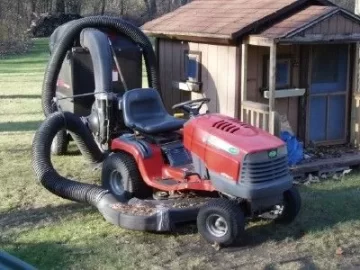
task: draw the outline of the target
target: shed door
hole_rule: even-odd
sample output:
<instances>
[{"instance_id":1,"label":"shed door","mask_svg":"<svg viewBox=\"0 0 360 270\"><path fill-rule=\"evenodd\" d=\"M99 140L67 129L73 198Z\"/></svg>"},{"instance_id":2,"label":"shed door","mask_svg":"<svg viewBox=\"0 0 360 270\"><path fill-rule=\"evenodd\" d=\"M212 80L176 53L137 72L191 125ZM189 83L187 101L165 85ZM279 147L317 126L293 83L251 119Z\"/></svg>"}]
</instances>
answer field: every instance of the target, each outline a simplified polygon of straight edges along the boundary
<instances>
[{"instance_id":1,"label":"shed door","mask_svg":"<svg viewBox=\"0 0 360 270\"><path fill-rule=\"evenodd\" d=\"M345 143L347 135L346 131L348 119L347 107L348 103L348 68L348 60L349 45L318 45L312 47L312 61L310 72L310 87L308 95L308 108L307 141L317 144L332 143Z\"/></svg>"}]
</instances>

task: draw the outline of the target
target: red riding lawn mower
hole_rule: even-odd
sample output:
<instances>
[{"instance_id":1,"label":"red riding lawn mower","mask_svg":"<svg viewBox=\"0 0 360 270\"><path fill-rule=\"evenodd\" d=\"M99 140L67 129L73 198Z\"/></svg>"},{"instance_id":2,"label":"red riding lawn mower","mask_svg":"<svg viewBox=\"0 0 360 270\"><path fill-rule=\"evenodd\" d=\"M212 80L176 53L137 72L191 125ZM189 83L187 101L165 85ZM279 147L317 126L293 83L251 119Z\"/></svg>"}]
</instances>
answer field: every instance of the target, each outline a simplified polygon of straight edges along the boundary
<instances>
[{"instance_id":1,"label":"red riding lawn mower","mask_svg":"<svg viewBox=\"0 0 360 270\"><path fill-rule=\"evenodd\" d=\"M68 111L61 111L59 107L48 113L46 119L35 135L33 146L33 165L40 182L51 192L66 199L89 203L97 207L106 220L125 228L150 231L171 231L177 223L196 221L199 232L208 242L226 246L233 244L243 236L246 218L263 217L287 224L292 222L300 210L301 199L289 173L286 146L283 141L261 130L229 117L218 114L199 114L201 107L210 100L206 98L181 103L173 106L173 109L182 110L189 116L188 120L176 118L167 112L154 82L149 80L151 88L125 89L124 93L113 93L110 88L96 88L90 115L80 116ZM50 152L55 137L65 131L77 144L84 156L94 163L100 164L102 171L101 178L102 186L85 184L60 176L52 166ZM127 33L135 33L143 39L143 43L131 40L138 44L146 44L146 37L136 28L120 20L100 17L96 17L96 24L89 18L81 19L69 26L77 29L71 38L78 36L84 29L89 33L89 27L97 27L101 29L101 34L95 30L97 36L107 36L106 27L114 31L126 25L130 29ZM96 77L97 59L91 55L96 83ZM99 140L102 130L107 140ZM46 94L54 97L55 82L51 94ZM113 62L108 71L113 73ZM63 52L69 50L70 46L65 46ZM58 77L59 67L53 78ZM107 146L106 150L102 146L105 141ZM145 61L150 56L145 54ZM88 43L81 41L82 46ZM63 60L60 56L57 61Z\"/></svg>"}]
</instances>

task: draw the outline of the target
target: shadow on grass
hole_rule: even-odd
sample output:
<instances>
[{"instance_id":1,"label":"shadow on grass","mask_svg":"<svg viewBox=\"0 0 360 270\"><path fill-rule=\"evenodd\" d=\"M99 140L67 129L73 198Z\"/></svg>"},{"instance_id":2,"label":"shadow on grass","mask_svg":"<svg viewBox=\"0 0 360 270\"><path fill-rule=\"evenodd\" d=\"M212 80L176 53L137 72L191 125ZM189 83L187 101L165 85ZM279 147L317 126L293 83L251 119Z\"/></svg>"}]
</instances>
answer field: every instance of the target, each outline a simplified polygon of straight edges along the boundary
<instances>
[{"instance_id":1,"label":"shadow on grass","mask_svg":"<svg viewBox=\"0 0 360 270\"><path fill-rule=\"evenodd\" d=\"M41 95L0 95L0 99L40 99L41 97Z\"/></svg>"},{"instance_id":2,"label":"shadow on grass","mask_svg":"<svg viewBox=\"0 0 360 270\"><path fill-rule=\"evenodd\" d=\"M38 208L24 209L13 208L3 213L0 213L0 222L2 226L9 227L21 227L25 226L27 227L31 227L35 225L40 225L46 223L55 223L65 218L71 218L71 216L79 215L79 212L84 213L90 213L96 211L94 208L86 204L78 203L70 203L62 205L54 206L47 206Z\"/></svg>"},{"instance_id":3,"label":"shadow on grass","mask_svg":"<svg viewBox=\"0 0 360 270\"><path fill-rule=\"evenodd\" d=\"M265 221L264 224L256 224L248 228L245 232L245 239L237 246L227 249L228 252L234 252L246 248L258 246L268 241L280 241L288 239L298 240L308 233L314 233L323 231L341 223L360 220L360 211L357 210L360 203L360 189L350 188L338 188L331 190L326 190L314 189L311 187L301 187L302 208L297 218L292 224L282 225L275 222Z\"/></svg>"},{"instance_id":4,"label":"shadow on grass","mask_svg":"<svg viewBox=\"0 0 360 270\"><path fill-rule=\"evenodd\" d=\"M65 242L36 242L32 243L26 242L18 242L14 243L10 242L4 244L6 245L5 251L32 266L38 269L42 269L46 270L53 269L72 269L74 262L85 261L87 260L87 257L92 256L95 252L93 249L85 247L76 247L72 246Z\"/></svg>"},{"instance_id":5,"label":"shadow on grass","mask_svg":"<svg viewBox=\"0 0 360 270\"><path fill-rule=\"evenodd\" d=\"M314 264L312 258L308 257L300 257L300 258L284 260L276 263L272 263L264 267L264 270L274 270L278 268L277 266L284 268L285 267L289 267L285 269L289 269L294 268L292 264L296 264L297 269L305 270L314 270L319 268Z\"/></svg>"},{"instance_id":6,"label":"shadow on grass","mask_svg":"<svg viewBox=\"0 0 360 270\"><path fill-rule=\"evenodd\" d=\"M28 65L30 68L31 70L31 65L37 64L41 64L46 65L47 61L47 59L30 59L20 60L16 58L12 59L10 59L6 60L1 63L0 64L0 68L1 66L12 65ZM43 53L43 49L41 49L37 52L39 53Z\"/></svg>"},{"instance_id":7,"label":"shadow on grass","mask_svg":"<svg viewBox=\"0 0 360 270\"><path fill-rule=\"evenodd\" d=\"M71 269L71 260L64 260L64 258L67 254L69 255L74 252L74 248L68 248L65 244L61 243L43 242L38 243L5 243L10 247L6 248L6 252L20 259L30 265L39 269Z\"/></svg>"},{"instance_id":8,"label":"shadow on grass","mask_svg":"<svg viewBox=\"0 0 360 270\"><path fill-rule=\"evenodd\" d=\"M10 117L14 116L18 116L25 115L23 116L36 115L41 115L41 117L43 113L40 111L36 112L22 112L18 113L14 112L8 113L4 112L6 113L0 113L0 116L6 116Z\"/></svg>"},{"instance_id":9,"label":"shadow on grass","mask_svg":"<svg viewBox=\"0 0 360 270\"><path fill-rule=\"evenodd\" d=\"M4 123L0 123L0 133L5 132L12 132L29 131L33 131L37 130L37 129L42 122L43 121L28 121L26 122L14 122Z\"/></svg>"},{"instance_id":10,"label":"shadow on grass","mask_svg":"<svg viewBox=\"0 0 360 270\"><path fill-rule=\"evenodd\" d=\"M28 69L20 68L16 68L16 67L14 68L0 68L0 73L2 76L18 74L25 74L29 72L32 73L38 73L40 74L44 72L44 67Z\"/></svg>"}]
</instances>

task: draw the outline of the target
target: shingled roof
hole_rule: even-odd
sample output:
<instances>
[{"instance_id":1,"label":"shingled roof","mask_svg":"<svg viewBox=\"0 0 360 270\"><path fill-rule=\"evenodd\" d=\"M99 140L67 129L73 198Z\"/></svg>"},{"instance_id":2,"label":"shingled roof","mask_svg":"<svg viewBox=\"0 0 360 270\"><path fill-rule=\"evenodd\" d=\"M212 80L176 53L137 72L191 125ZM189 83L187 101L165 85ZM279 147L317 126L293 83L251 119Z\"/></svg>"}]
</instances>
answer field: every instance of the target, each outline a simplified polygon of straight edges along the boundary
<instances>
[{"instance_id":1,"label":"shingled roof","mask_svg":"<svg viewBox=\"0 0 360 270\"><path fill-rule=\"evenodd\" d=\"M232 40L237 38L254 27L303 5L307 3L315 3L329 5L333 5L325 0L309 1L311 0L196 0L174 11L147 23L142 28L145 33L155 35L178 36L186 36L212 38Z\"/></svg>"},{"instance_id":2,"label":"shingled roof","mask_svg":"<svg viewBox=\"0 0 360 270\"><path fill-rule=\"evenodd\" d=\"M295 14L275 24L261 33L260 36L265 36L271 38L278 38L283 37L300 28L307 25L316 20L324 16L325 16L330 14L340 9L338 7L330 6L310 6L302 10Z\"/></svg>"}]
</instances>

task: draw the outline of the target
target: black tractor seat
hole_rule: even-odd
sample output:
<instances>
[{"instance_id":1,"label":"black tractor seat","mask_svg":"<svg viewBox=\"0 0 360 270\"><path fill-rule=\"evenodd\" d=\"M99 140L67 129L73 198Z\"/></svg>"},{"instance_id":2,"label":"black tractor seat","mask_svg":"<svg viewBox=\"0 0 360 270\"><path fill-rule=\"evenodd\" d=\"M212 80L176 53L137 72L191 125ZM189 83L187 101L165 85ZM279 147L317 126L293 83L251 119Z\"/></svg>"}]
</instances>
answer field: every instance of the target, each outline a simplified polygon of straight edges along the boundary
<instances>
[{"instance_id":1,"label":"black tractor seat","mask_svg":"<svg viewBox=\"0 0 360 270\"><path fill-rule=\"evenodd\" d=\"M181 129L186 121L172 116L166 111L158 91L150 88L147 89L135 89L125 92L122 99L122 106L124 117L124 121L126 126L141 133L150 134L166 133Z\"/></svg>"}]
</instances>

